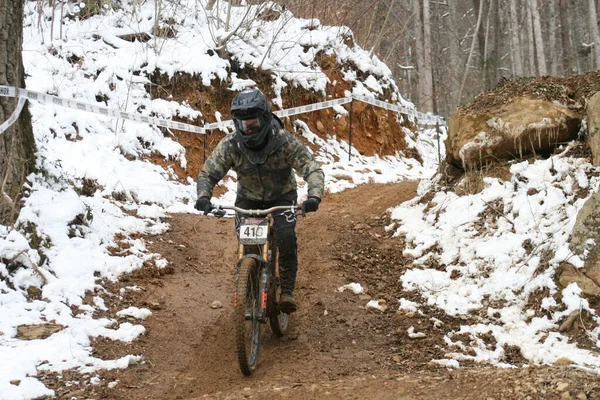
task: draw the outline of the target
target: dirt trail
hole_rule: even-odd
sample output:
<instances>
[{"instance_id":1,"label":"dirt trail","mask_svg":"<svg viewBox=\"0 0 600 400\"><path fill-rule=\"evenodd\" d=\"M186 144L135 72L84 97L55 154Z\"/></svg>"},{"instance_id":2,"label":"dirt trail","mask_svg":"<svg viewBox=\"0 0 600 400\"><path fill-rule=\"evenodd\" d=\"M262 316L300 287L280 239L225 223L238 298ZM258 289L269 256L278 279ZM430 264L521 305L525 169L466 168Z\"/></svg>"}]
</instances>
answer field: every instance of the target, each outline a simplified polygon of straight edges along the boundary
<instances>
[{"instance_id":1,"label":"dirt trail","mask_svg":"<svg viewBox=\"0 0 600 400\"><path fill-rule=\"evenodd\" d=\"M297 295L300 310L293 315L291 331L285 338L275 338L265 325L259 368L250 378L240 374L235 355L231 303L235 243L232 220L184 214L173 215L169 221L172 230L163 235L150 238L149 249L169 259L170 266L162 270L150 267L132 274L110 288L116 294L122 287L138 285L142 291L126 290L122 299L113 299L111 313L130 305L152 308L154 314L144 322L148 332L130 345L103 339L94 343L95 355L102 358L115 358L127 354L143 354L146 360L125 370L102 371L102 384L65 387L62 380L53 382L58 394L83 396L79 398L134 399L231 399L246 398L269 399L289 398L310 399L434 399L567 398L590 399L600 395L596 376L564 367L507 370L470 366L454 371L428 363L433 358L443 358L443 350L439 348L446 330L434 328L428 319L397 313L397 298L401 290L398 278L409 262L402 258L403 239L390 237L384 228L390 221L385 210L415 196L416 183L366 185L326 197L318 212L298 221L300 268ZM357 296L347 291L340 293L336 288L355 280L366 286L367 295ZM385 300L390 307L384 313L364 308L370 298ZM405 331L412 325L429 336L422 340L409 339ZM431 315L444 322L446 328L458 328L461 320L452 320L431 310ZM118 385L110 389L106 384L116 380ZM511 361L521 362L517 353Z\"/></svg>"}]
</instances>

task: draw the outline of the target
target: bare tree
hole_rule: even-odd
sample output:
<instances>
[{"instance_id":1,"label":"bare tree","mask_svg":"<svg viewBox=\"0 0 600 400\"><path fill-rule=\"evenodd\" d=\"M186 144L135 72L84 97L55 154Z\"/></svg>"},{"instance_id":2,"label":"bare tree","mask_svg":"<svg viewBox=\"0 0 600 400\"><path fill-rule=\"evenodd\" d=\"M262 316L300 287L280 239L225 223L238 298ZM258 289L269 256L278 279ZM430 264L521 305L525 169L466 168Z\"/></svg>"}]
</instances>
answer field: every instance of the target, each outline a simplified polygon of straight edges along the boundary
<instances>
[{"instance_id":1,"label":"bare tree","mask_svg":"<svg viewBox=\"0 0 600 400\"><path fill-rule=\"evenodd\" d=\"M558 0L548 0L548 34L549 60L549 73L555 77L558 73L558 69L557 34L557 16Z\"/></svg>"},{"instance_id":2,"label":"bare tree","mask_svg":"<svg viewBox=\"0 0 600 400\"><path fill-rule=\"evenodd\" d=\"M423 0L423 6L422 13L423 38L424 44L423 48L424 52L424 61L425 63L423 73L423 75L419 78L423 80L423 94L426 96L424 100L426 100L421 103L423 112L434 112L433 101L433 74L431 32L429 0Z\"/></svg>"},{"instance_id":3,"label":"bare tree","mask_svg":"<svg viewBox=\"0 0 600 400\"><path fill-rule=\"evenodd\" d=\"M372 53L378 48L385 31L388 25L388 21L392 12L394 6L395 0L391 0L390 3L388 10L386 14L385 19L377 37L372 47L371 52Z\"/></svg>"},{"instance_id":4,"label":"bare tree","mask_svg":"<svg viewBox=\"0 0 600 400\"><path fill-rule=\"evenodd\" d=\"M568 76L573 73L572 54L572 48L570 38L570 27L568 15L568 8L567 0L559 0L559 8L560 30L562 52L561 56L564 75Z\"/></svg>"},{"instance_id":5,"label":"bare tree","mask_svg":"<svg viewBox=\"0 0 600 400\"><path fill-rule=\"evenodd\" d=\"M487 58L486 53L486 35L485 33L487 24L488 23L484 24L482 19L482 23L478 27L476 32L477 34L477 41L479 53L480 63L482 66L483 72L484 77L486 73L486 67L485 63ZM485 2L481 0L473 0L473 6L474 12L477 16L481 10L482 16L485 15Z\"/></svg>"},{"instance_id":6,"label":"bare tree","mask_svg":"<svg viewBox=\"0 0 600 400\"><path fill-rule=\"evenodd\" d=\"M596 25L591 19L595 17L600 0L464 0L425 1L421 0L277 0L278 3L285 3L296 15L311 18L318 18L325 24L349 26L353 31L355 43L379 56L390 68L399 82L403 94L415 103L421 111L427 111L428 87L436 88L435 93L439 109L447 113L483 90L493 88L500 75L531 75L560 74L569 75L600 67L594 50L600 49L600 39L595 39L592 30ZM426 32L429 26L431 51L427 50ZM596 9L591 11L592 2ZM428 4L429 13L424 11Z\"/></svg>"},{"instance_id":7,"label":"bare tree","mask_svg":"<svg viewBox=\"0 0 600 400\"><path fill-rule=\"evenodd\" d=\"M433 111L433 98L431 66L426 64L427 59L431 64L430 52L432 48L425 43L424 19L421 15L422 10L419 0L412 0L412 9L414 17L416 59L418 79L418 88L419 108L428 111ZM429 49L429 58L425 55ZM428 0L424 0L427 2L427 12L428 10Z\"/></svg>"},{"instance_id":8,"label":"bare tree","mask_svg":"<svg viewBox=\"0 0 600 400\"><path fill-rule=\"evenodd\" d=\"M469 69L473 55L476 41L476 34L478 31L481 24L483 9L480 7L478 12L477 21L472 40L471 45L462 80L458 96L459 102L462 101L462 96L465 85L468 75Z\"/></svg>"},{"instance_id":9,"label":"bare tree","mask_svg":"<svg viewBox=\"0 0 600 400\"><path fill-rule=\"evenodd\" d=\"M15 221L21 207L22 189L27 176L35 169L34 151L35 147L31 124L31 118L26 105L20 115L19 119L0 136L0 224L8 225ZM24 73L22 57L23 7L23 0L0 0L0 85L20 87L24 87ZM6 120L15 110L18 99L9 97L0 97L0 122Z\"/></svg>"},{"instance_id":10,"label":"bare tree","mask_svg":"<svg viewBox=\"0 0 600 400\"><path fill-rule=\"evenodd\" d=\"M528 70L529 74L534 75L536 74L535 59L535 39L534 37L531 7L528 2L526 5L526 34L527 42L526 52L528 63Z\"/></svg>"},{"instance_id":11,"label":"bare tree","mask_svg":"<svg viewBox=\"0 0 600 400\"><path fill-rule=\"evenodd\" d=\"M593 46L592 50L593 56L593 64L592 68L600 68L600 33L598 27L598 19L597 17L595 0L588 0L589 12L589 19L590 35L593 41Z\"/></svg>"},{"instance_id":12,"label":"bare tree","mask_svg":"<svg viewBox=\"0 0 600 400\"><path fill-rule=\"evenodd\" d=\"M535 43L535 51L537 63L537 70L539 76L543 76L547 75L546 62L546 58L544 48L540 18L538 7L538 0L531 0L530 3L532 19L534 39Z\"/></svg>"},{"instance_id":13,"label":"bare tree","mask_svg":"<svg viewBox=\"0 0 600 400\"><path fill-rule=\"evenodd\" d=\"M447 84L450 89L451 94L450 99L449 109L454 110L459 104L458 94L460 86L460 68L461 64L460 49L460 37L459 30L460 22L458 9L456 1L448 1L449 15L449 21L450 29L448 29L449 41L449 59L450 63L447 67L448 74L450 78Z\"/></svg>"},{"instance_id":14,"label":"bare tree","mask_svg":"<svg viewBox=\"0 0 600 400\"><path fill-rule=\"evenodd\" d=\"M521 54L521 46L519 36L519 27L517 13L516 0L509 0L510 32L510 36L511 52L513 64L513 73L518 76L522 76L524 73L523 64Z\"/></svg>"}]
</instances>

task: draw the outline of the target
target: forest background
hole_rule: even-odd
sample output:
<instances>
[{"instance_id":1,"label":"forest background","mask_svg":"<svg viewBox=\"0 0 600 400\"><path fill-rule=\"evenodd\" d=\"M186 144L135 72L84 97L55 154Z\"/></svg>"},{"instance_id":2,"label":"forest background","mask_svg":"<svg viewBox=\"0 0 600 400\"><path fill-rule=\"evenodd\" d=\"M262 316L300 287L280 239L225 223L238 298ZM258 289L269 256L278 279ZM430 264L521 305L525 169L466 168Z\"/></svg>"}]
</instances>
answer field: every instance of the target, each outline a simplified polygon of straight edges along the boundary
<instances>
[{"instance_id":1,"label":"forest background","mask_svg":"<svg viewBox=\"0 0 600 400\"><path fill-rule=\"evenodd\" d=\"M279 0L275 2L290 8L297 17L318 18L326 25L346 25L353 31L356 43L378 56L392 71L403 96L413 102L419 111L447 116L455 109L474 99L482 91L490 90L506 79L551 75L567 77L600 68L600 38L597 13L599 5L597 0L308 0Z\"/></svg>"}]
</instances>

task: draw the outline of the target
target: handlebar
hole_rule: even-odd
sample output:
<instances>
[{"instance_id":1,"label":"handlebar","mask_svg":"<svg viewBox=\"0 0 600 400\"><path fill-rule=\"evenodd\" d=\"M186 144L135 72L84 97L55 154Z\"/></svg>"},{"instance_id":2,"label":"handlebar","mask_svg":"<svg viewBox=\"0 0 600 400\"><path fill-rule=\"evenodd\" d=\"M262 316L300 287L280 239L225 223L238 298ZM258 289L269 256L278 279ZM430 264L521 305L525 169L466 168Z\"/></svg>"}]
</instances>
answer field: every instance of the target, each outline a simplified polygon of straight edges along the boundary
<instances>
[{"instance_id":1,"label":"handlebar","mask_svg":"<svg viewBox=\"0 0 600 400\"><path fill-rule=\"evenodd\" d=\"M276 206L266 209L246 209L235 206L216 206L214 210L212 211L214 215L219 217L225 215L225 210L231 210L235 211L240 214L248 216L264 217L276 211L285 210L291 210L295 212L299 209L302 216L306 215L302 209L302 204L298 205L282 206Z\"/></svg>"}]
</instances>

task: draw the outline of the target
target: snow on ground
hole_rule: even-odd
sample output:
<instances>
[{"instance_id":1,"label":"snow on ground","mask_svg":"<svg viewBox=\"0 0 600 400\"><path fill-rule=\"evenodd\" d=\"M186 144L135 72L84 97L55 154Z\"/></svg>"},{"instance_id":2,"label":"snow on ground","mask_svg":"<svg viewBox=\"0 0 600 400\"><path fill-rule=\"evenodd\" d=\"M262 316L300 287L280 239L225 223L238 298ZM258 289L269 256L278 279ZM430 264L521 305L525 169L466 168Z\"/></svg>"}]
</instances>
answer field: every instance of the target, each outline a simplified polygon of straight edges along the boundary
<instances>
[{"instance_id":1,"label":"snow on ground","mask_svg":"<svg viewBox=\"0 0 600 400\"><path fill-rule=\"evenodd\" d=\"M587 199L577 195L578 188L596 192L600 183L598 172L587 160L566 155L572 143L561 153L545 160L515 162L510 166L511 180L502 182L496 178L485 178L485 188L479 194L459 196L453 192L438 191L430 202L434 206L429 209L416 198L393 209L392 218L396 221L387 228L406 238L407 246L404 255L413 258L412 268L401 276L403 289L419 291L427 305L439 308L451 315L484 314L476 324L465 324L457 331L446 333L446 343L462 350L446 354L449 359L482 361L501 365L504 344L518 347L525 358L536 364L552 364L563 356L578 365L600 371L600 358L597 352L580 349L564 335L558 333L559 321L577 310L588 310L597 326L589 327L588 337L600 347L599 317L582 296L580 288L574 283L562 289L555 284L554 276L557 268L564 261L581 268L583 261L569 250L569 239L578 212ZM538 315L527 307L529 295L547 289L548 295L542 302L542 308L552 317ZM491 334L498 345L491 349L477 336ZM423 180L420 189L421 194L436 187L436 182ZM433 260L440 266L434 269L428 267ZM492 302L503 306L499 308L484 305ZM454 335L461 335L461 339L453 340Z\"/></svg>"},{"instance_id":2,"label":"snow on ground","mask_svg":"<svg viewBox=\"0 0 600 400\"><path fill-rule=\"evenodd\" d=\"M91 339L101 336L114 340L132 341L146 330L139 322L122 322L118 317L129 316L141 320L150 314L149 310L131 308L119 311L111 318L97 316L95 311L106 311L101 280L113 280L150 262L163 269L168 263L158 254L148 253L143 240L130 238L132 234L160 234L169 228L161 219L168 212L197 212L192 208L195 198L195 184L192 179L181 185L171 172L151 163L144 158L154 153L178 161L183 168L187 162L184 148L157 128L131 121L114 119L53 105L29 102L37 149L36 158L38 172L30 176L24 208L15 227L0 227L0 399L29 399L54 394L36 377L40 371L60 372L72 368L88 374L98 369L124 368L140 360L140 355L130 355L114 360L101 360L92 356ZM230 33L223 28L225 8L204 12L205 1L185 0L176 2L164 1L160 20L155 21L154 2L116 2L88 19L79 18L86 12L85 3L66 3L62 21L51 22L52 8L40 8L43 2L25 2L23 53L27 89L130 112L162 118L203 118L202 110L192 109L188 104L151 98L147 90L148 76L158 68L171 77L181 72L195 74L202 86L228 78L229 63L215 55L216 42ZM325 52L360 67L366 81L359 81L355 70L342 71L355 84L352 94L374 97L388 89L397 105L414 107L399 95L388 67L359 47L347 48L343 36L352 34L347 28L322 26L318 20L296 19L288 11L277 21L240 22L246 8L239 7L231 14L231 29L253 39L254 46L234 35L227 46L240 64L273 69L275 105L281 105L281 89L289 84L324 93L327 77L312 60L318 52ZM348 144L333 137L321 139L301 127L304 116L298 116L299 133L321 145L316 157L325 164L328 191L335 192L369 181L386 182L430 176L428 167L397 157L362 157L352 148L352 160L346 163ZM168 20L177 32L177 38L155 37L146 42L124 40L118 36L152 31L154 25L165 27ZM53 327L52 332L29 341L18 327ZM420 139L410 138L414 133L407 131L407 140L417 147ZM233 192L228 192L220 201L232 201ZM89 292L94 294L91 302L84 300ZM230 81L240 83L234 73ZM346 112L338 105L337 113Z\"/></svg>"}]
</instances>

